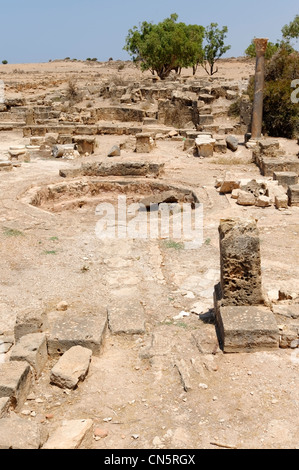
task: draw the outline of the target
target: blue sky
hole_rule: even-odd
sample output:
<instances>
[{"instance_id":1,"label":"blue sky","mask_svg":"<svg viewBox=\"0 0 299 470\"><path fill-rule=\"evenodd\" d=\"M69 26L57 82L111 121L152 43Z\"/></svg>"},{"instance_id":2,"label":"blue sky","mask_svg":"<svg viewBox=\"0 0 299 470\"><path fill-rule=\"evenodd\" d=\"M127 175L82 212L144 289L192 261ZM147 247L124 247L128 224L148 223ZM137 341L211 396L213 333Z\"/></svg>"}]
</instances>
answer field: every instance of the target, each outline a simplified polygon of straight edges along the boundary
<instances>
[{"instance_id":1,"label":"blue sky","mask_svg":"<svg viewBox=\"0 0 299 470\"><path fill-rule=\"evenodd\" d=\"M145 0L53 0L46 2L35 0L0 0L1 9L0 48L0 62L5 59L10 63L46 62L50 60L68 57L82 59L97 57L102 62L110 58L126 60L130 57L123 49L128 30L135 25L137 26L144 20L156 23L177 12L179 20L188 24L199 24L206 26L212 22L228 26L229 31L227 41L232 47L227 56L241 56L254 37L267 37L274 42L281 37L281 28L294 19L299 10L298 0L285 0L281 2L270 0L221 0Z\"/></svg>"}]
</instances>

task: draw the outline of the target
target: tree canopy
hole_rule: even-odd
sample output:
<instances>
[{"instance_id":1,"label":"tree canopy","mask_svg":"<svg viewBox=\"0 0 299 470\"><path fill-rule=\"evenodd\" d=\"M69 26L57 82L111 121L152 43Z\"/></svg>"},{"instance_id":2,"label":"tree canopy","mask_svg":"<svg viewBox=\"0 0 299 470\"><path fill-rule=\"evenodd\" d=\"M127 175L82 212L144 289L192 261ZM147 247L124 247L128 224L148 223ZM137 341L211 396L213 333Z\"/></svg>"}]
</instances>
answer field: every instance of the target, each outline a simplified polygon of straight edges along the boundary
<instances>
[{"instance_id":1,"label":"tree canopy","mask_svg":"<svg viewBox=\"0 0 299 470\"><path fill-rule=\"evenodd\" d=\"M229 45L225 46L225 40L228 30L227 26L225 26L220 30L217 23L212 23L205 29L205 35L204 58L203 65L206 71L209 75L213 75L218 72L218 68L214 68L217 60L228 51L232 47Z\"/></svg>"},{"instance_id":2,"label":"tree canopy","mask_svg":"<svg viewBox=\"0 0 299 470\"><path fill-rule=\"evenodd\" d=\"M298 39L299 37L299 15L296 15L293 21L292 21L287 25L286 25L282 28L282 32L284 39L288 40L293 39Z\"/></svg>"},{"instance_id":3,"label":"tree canopy","mask_svg":"<svg viewBox=\"0 0 299 470\"><path fill-rule=\"evenodd\" d=\"M194 67L203 60L203 50L202 46L204 35L204 27L199 25L187 25L184 23L177 23L178 15L174 13L162 22L156 24L143 22L138 29L136 26L129 30L124 48L132 57L134 62L139 62L142 70L149 70L156 73L162 79L166 78L172 70L177 70L184 67Z\"/></svg>"}]
</instances>

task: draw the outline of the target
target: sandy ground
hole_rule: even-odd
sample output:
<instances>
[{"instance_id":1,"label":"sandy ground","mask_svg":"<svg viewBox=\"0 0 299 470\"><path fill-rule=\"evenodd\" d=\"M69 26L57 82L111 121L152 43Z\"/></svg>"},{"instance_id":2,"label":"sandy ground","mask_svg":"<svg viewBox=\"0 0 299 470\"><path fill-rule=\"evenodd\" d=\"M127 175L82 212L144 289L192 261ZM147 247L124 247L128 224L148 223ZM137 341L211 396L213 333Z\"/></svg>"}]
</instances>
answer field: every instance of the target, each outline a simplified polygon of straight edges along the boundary
<instances>
[{"instance_id":1,"label":"sandy ground","mask_svg":"<svg viewBox=\"0 0 299 470\"><path fill-rule=\"evenodd\" d=\"M107 330L101 355L93 356L88 377L75 391L67 392L49 384L50 370L56 360L50 360L41 377L34 383L31 399L23 406L35 416L19 416L41 423L52 433L64 419L94 419L94 426L107 431L107 438L89 441L88 448L101 449L201 449L234 448L283 449L298 448L298 410L299 406L298 375L299 359L294 351L282 349L248 354L223 355L214 342L214 351L207 354L200 353L196 339L201 334L210 339L213 347L215 332L212 314L214 285L220 280L218 225L222 217L256 217L261 238L263 284L267 292L283 287L299 293L298 243L299 207L280 212L273 207L264 209L240 207L229 197L219 195L215 188L215 180L231 170L237 176L258 178L259 169L250 162L251 153L242 144L234 156L221 161L216 158L203 159L187 156L182 142L159 141L155 150L150 155L142 155L143 160L166 164L162 181L193 189L204 207L204 243L200 248L189 250L180 245L170 244L165 240L99 240L95 233L97 218L94 205L85 206L81 209L53 213L27 205L22 201L29 188L60 182L59 170L80 166L80 160L72 161L36 158L9 173L0 173L0 333L12 332L16 315L23 307L45 308L51 320L57 318L56 305L63 300L69 304L68 312L97 311L108 306L112 298L141 297L146 315L146 331L144 335L114 336ZM92 66L59 63L0 66L0 74L22 68L31 81L31 74L46 76L75 73L101 73L102 64ZM223 61L218 75L236 79L253 72L253 61L240 64ZM118 136L98 136L98 151L87 161L107 161L107 150L126 139ZM0 148L2 155L11 144L28 144L20 132L1 132ZM182 360L189 371L190 390L184 390L177 365ZM195 304L203 305L203 315L192 314L180 320L173 319L182 311L190 312ZM139 160L140 156L126 149L115 161ZM293 153L299 150L296 142L281 139L281 145Z\"/></svg>"}]
</instances>

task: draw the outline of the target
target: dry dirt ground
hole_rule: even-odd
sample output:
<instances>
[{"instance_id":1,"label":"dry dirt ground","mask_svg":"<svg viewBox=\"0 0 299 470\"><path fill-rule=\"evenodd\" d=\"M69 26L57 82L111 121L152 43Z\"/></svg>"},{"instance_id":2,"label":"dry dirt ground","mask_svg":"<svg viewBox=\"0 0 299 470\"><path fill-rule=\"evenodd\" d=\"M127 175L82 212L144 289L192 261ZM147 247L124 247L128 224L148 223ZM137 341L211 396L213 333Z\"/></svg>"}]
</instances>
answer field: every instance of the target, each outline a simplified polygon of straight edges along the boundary
<instances>
[{"instance_id":1,"label":"dry dirt ground","mask_svg":"<svg viewBox=\"0 0 299 470\"><path fill-rule=\"evenodd\" d=\"M59 212L46 211L24 204L23 198L29 188L62 181L58 170L80 166L82 158L75 161L36 158L9 173L0 173L0 333L12 332L17 312L24 308L45 308L51 320L62 314L55 309L58 303L66 300L69 312L92 312L108 306L112 298L141 298L146 314L146 334L116 337L107 329L101 355L93 356L87 378L73 391L65 391L50 384L50 369L56 361L52 359L33 386L31 397L22 408L34 413L30 416L19 413L22 418L41 422L51 434L65 419L93 419L94 426L107 431L107 438L89 441L88 448L97 449L214 449L226 447L241 449L283 449L298 448L299 436L298 422L299 400L298 381L299 357L290 350L277 350L247 354L224 355L216 346L210 354L200 353L197 342L198 335L215 339L212 311L214 286L220 279L218 226L221 218L253 216L257 219L261 240L263 285L267 292L283 288L299 293L299 268L298 259L299 207L278 211L273 207L264 209L239 207L230 197L219 195L215 188L215 181L229 170L242 177L260 177L259 170L251 161L251 152L242 145L233 157L200 159L187 155L180 141L159 141L151 154L140 156L127 149L112 161L131 161L142 160L166 164L161 181L193 189L204 207L204 245L190 251L180 244L169 243L165 240L99 240L94 232L98 218L93 204L78 209ZM19 68L36 73L41 93L54 78L59 82L60 74L79 73L82 80L105 69L103 65L87 66L80 64L52 63L1 67L8 74ZM97 136L98 149L87 161L108 161L107 153L113 145L121 143L126 137L110 136ZM253 63L223 62L219 75L236 79L252 73ZM20 131L0 133L0 151L3 156L9 146L29 144ZM189 390L185 392L177 364L183 364L189 374ZM203 314L193 314L178 320L173 319L183 311L191 312L195 304L203 306ZM294 153L298 151L297 142L280 139L282 147ZM23 83L28 75L16 73L16 82ZM138 72L132 68L127 71L138 82Z\"/></svg>"}]
</instances>

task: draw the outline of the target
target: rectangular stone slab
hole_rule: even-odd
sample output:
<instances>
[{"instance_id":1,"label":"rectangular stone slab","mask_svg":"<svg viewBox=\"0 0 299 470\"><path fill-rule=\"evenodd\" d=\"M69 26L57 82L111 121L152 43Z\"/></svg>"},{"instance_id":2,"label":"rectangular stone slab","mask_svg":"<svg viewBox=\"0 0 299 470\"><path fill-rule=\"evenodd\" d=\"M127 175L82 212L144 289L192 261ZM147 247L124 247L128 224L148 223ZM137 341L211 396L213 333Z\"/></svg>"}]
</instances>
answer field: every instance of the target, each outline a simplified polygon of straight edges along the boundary
<instances>
[{"instance_id":1,"label":"rectangular stone slab","mask_svg":"<svg viewBox=\"0 0 299 470\"><path fill-rule=\"evenodd\" d=\"M48 337L48 354L53 357L58 356L63 354L72 347L79 345L86 348L91 349L94 355L100 354L104 336L107 325L107 316L106 309L100 309L99 312L77 313L69 311L56 321L51 330Z\"/></svg>"},{"instance_id":2,"label":"rectangular stone slab","mask_svg":"<svg viewBox=\"0 0 299 470\"><path fill-rule=\"evenodd\" d=\"M32 377L29 364L27 362L19 361L13 361L9 362L0 364L0 397L10 397L12 400L12 404L17 408L21 407L26 400L31 386L31 379Z\"/></svg>"},{"instance_id":3,"label":"rectangular stone slab","mask_svg":"<svg viewBox=\"0 0 299 470\"><path fill-rule=\"evenodd\" d=\"M220 307L216 315L217 330L221 347L225 353L251 352L279 348L279 332L275 318L273 314L270 310L252 306L228 306L226 307Z\"/></svg>"},{"instance_id":4,"label":"rectangular stone slab","mask_svg":"<svg viewBox=\"0 0 299 470\"><path fill-rule=\"evenodd\" d=\"M92 437L92 432L93 422L91 419L81 420L67 420L63 421L61 425L50 437L46 443L43 447L43 449L77 449L86 442L91 441Z\"/></svg>"},{"instance_id":5,"label":"rectangular stone slab","mask_svg":"<svg viewBox=\"0 0 299 470\"><path fill-rule=\"evenodd\" d=\"M0 420L0 450L11 449L20 449L24 450L35 449L40 449L48 437L47 430L43 426L38 423L14 416L13 418L4 418Z\"/></svg>"},{"instance_id":6,"label":"rectangular stone slab","mask_svg":"<svg viewBox=\"0 0 299 470\"><path fill-rule=\"evenodd\" d=\"M124 334L128 335L139 334L145 334L145 316L143 307L140 302L136 299L126 299L122 301L118 300L112 301L108 308L108 320L109 328L112 334Z\"/></svg>"},{"instance_id":7,"label":"rectangular stone slab","mask_svg":"<svg viewBox=\"0 0 299 470\"><path fill-rule=\"evenodd\" d=\"M11 351L10 360L13 361L27 361L33 368L35 370L36 376L40 376L41 373L46 363L48 358L46 337L45 333L32 333L21 337L18 343L14 345Z\"/></svg>"},{"instance_id":8,"label":"rectangular stone slab","mask_svg":"<svg viewBox=\"0 0 299 470\"><path fill-rule=\"evenodd\" d=\"M77 385L79 381L83 381L85 378L88 372L92 354L92 351L86 348L79 346L74 346L65 353L59 360L52 369L50 379L51 383L62 388L74 389Z\"/></svg>"},{"instance_id":9,"label":"rectangular stone slab","mask_svg":"<svg viewBox=\"0 0 299 470\"><path fill-rule=\"evenodd\" d=\"M295 184L297 185L290 186L288 190L289 205L292 206L299 206L299 184Z\"/></svg>"},{"instance_id":10,"label":"rectangular stone slab","mask_svg":"<svg viewBox=\"0 0 299 470\"><path fill-rule=\"evenodd\" d=\"M296 185L298 182L298 174L294 172L275 172L273 175L273 179L278 181L279 184L285 187L290 187L288 186Z\"/></svg>"}]
</instances>

